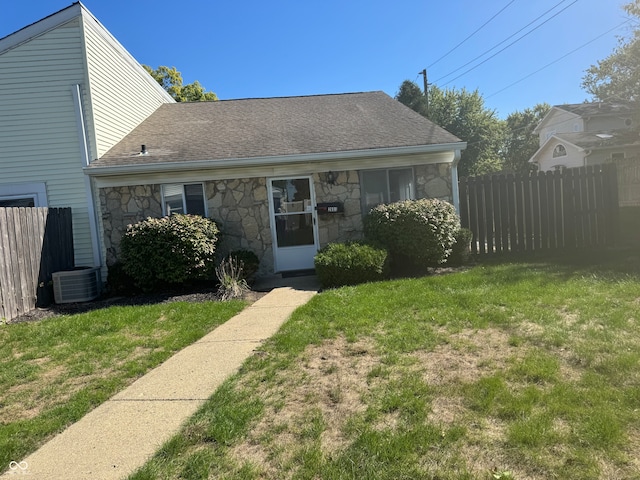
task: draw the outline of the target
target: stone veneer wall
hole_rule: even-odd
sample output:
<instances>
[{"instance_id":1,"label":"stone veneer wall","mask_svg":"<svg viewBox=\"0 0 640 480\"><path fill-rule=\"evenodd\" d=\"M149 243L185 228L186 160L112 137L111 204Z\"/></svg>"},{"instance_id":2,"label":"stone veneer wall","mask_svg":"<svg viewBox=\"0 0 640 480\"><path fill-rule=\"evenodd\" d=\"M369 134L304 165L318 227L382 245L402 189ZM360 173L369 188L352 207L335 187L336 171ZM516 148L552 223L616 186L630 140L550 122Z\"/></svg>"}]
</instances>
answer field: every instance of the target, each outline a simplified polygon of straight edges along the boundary
<instances>
[{"instance_id":1,"label":"stone veneer wall","mask_svg":"<svg viewBox=\"0 0 640 480\"><path fill-rule=\"evenodd\" d=\"M272 273L274 264L266 179L262 177L204 182L208 216L215 220L223 234L219 250L223 254L239 249L249 249L260 257L260 274ZM100 200L104 233L104 241L107 257L107 265L111 265L118 259L120 240L128 225L150 217L161 217L161 185L140 185L136 186L100 188ZM341 202L344 206L344 213L323 215L318 215L318 229L320 248L331 242L343 242L362 238L362 222L360 181L358 171L338 171L335 185L327 185L325 173L317 173L312 176L317 203L330 202ZM417 198L436 198L452 201L450 164L414 166Z\"/></svg>"},{"instance_id":2,"label":"stone veneer wall","mask_svg":"<svg viewBox=\"0 0 640 480\"><path fill-rule=\"evenodd\" d=\"M161 185L139 185L133 186L106 188L101 189L99 194L101 209L104 247L106 251L106 265L111 265L118 260L120 249L120 241L128 225L136 223L148 217L162 217L161 194Z\"/></svg>"},{"instance_id":3,"label":"stone veneer wall","mask_svg":"<svg viewBox=\"0 0 640 480\"><path fill-rule=\"evenodd\" d=\"M414 167L416 186L416 198L435 198L453 203L453 197L451 179L451 164L431 164L429 165L421 165Z\"/></svg>"},{"instance_id":4,"label":"stone veneer wall","mask_svg":"<svg viewBox=\"0 0 640 480\"><path fill-rule=\"evenodd\" d=\"M321 248L329 243L342 242L361 239L363 230L361 206L361 197L359 176L357 171L336 172L337 177L335 185L330 185L325 182L326 173L314 174L313 178L317 203L332 202L341 202L344 206L344 213L318 215L318 228L319 240Z\"/></svg>"}]
</instances>

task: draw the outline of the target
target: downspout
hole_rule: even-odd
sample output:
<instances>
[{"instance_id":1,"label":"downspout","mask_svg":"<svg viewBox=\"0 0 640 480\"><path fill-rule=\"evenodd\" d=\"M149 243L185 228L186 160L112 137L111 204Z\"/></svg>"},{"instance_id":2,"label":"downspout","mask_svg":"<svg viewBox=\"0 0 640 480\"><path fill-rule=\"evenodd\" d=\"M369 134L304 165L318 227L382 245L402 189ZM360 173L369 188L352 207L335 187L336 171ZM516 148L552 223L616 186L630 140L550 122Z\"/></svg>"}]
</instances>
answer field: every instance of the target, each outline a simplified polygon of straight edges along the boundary
<instances>
[{"instance_id":1,"label":"downspout","mask_svg":"<svg viewBox=\"0 0 640 480\"><path fill-rule=\"evenodd\" d=\"M85 125L84 114L82 106L82 100L81 85L77 84L71 87L76 116L77 126L82 159L82 168L89 166L90 162L89 150ZM85 193L86 194L91 240L92 245L94 266L101 266L102 264L98 238L97 220L95 210L93 190L91 184L90 176L84 175Z\"/></svg>"},{"instance_id":2,"label":"downspout","mask_svg":"<svg viewBox=\"0 0 640 480\"><path fill-rule=\"evenodd\" d=\"M459 188L458 170L457 167L459 162L461 158L461 150L457 149L454 154L454 160L452 164L451 171L452 190L453 204L459 216L460 214Z\"/></svg>"}]
</instances>

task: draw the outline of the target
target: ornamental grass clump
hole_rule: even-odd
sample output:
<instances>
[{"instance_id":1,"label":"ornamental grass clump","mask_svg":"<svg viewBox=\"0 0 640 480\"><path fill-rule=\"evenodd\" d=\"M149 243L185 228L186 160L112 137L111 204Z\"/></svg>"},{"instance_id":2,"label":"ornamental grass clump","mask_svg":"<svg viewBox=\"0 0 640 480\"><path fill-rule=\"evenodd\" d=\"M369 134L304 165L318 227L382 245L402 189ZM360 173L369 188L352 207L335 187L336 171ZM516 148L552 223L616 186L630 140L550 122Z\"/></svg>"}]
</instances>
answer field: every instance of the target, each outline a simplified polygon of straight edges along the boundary
<instances>
[{"instance_id":1,"label":"ornamental grass clump","mask_svg":"<svg viewBox=\"0 0 640 480\"><path fill-rule=\"evenodd\" d=\"M382 248L358 242L336 243L329 244L317 253L314 260L316 275L323 288L330 288L383 280L388 278L389 269L388 252Z\"/></svg>"},{"instance_id":2,"label":"ornamental grass clump","mask_svg":"<svg viewBox=\"0 0 640 480\"><path fill-rule=\"evenodd\" d=\"M214 258L219 238L219 229L213 220L193 215L174 214L163 218L150 218L128 227L121 243L121 251L125 272L132 277L137 286L146 291L150 291L166 284L177 285L213 278L215 266Z\"/></svg>"},{"instance_id":3,"label":"ornamental grass clump","mask_svg":"<svg viewBox=\"0 0 640 480\"><path fill-rule=\"evenodd\" d=\"M220 300L225 301L240 298L245 294L250 291L250 289L246 280L243 266L243 262L234 256L230 255L223 260L216 268L215 271L219 284L217 295Z\"/></svg>"},{"instance_id":4,"label":"ornamental grass clump","mask_svg":"<svg viewBox=\"0 0 640 480\"><path fill-rule=\"evenodd\" d=\"M382 204L374 207L364 219L364 228L365 236L368 240L381 244L389 250L395 268L412 267L421 268L434 267L445 263L452 251L452 247L456 241L456 235L461 228L459 218L453 204L437 199L421 199L400 201L390 204Z\"/></svg>"}]
</instances>

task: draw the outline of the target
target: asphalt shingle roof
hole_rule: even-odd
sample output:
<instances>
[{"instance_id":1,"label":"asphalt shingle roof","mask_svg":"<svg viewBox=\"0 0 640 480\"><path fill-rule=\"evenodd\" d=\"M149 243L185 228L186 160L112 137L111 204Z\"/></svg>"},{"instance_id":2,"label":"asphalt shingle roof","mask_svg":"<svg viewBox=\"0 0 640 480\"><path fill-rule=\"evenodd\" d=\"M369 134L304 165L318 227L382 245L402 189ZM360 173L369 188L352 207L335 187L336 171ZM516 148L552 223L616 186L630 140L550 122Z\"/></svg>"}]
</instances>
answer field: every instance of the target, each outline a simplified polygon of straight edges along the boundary
<instances>
[{"instance_id":1,"label":"asphalt shingle roof","mask_svg":"<svg viewBox=\"0 0 640 480\"><path fill-rule=\"evenodd\" d=\"M589 102L591 103L570 104L556 105L556 107L583 117L589 117L601 115L630 115L637 114L638 112L639 105L632 103Z\"/></svg>"},{"instance_id":2,"label":"asphalt shingle roof","mask_svg":"<svg viewBox=\"0 0 640 480\"><path fill-rule=\"evenodd\" d=\"M294 155L457 143L461 140L382 92L372 92L293 97L269 98L167 104L163 105L103 156L92 163L90 167L124 166L188 161L217 160ZM146 145L149 155L139 155L141 145Z\"/></svg>"}]
</instances>

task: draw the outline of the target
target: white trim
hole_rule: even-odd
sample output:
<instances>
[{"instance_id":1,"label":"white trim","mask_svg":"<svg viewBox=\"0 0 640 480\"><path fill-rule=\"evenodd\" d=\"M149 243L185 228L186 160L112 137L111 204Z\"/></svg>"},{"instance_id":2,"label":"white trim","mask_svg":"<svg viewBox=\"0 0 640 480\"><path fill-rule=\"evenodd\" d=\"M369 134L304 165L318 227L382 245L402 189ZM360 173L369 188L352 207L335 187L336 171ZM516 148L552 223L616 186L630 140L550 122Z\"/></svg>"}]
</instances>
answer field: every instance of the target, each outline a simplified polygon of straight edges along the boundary
<instances>
[{"instance_id":1,"label":"white trim","mask_svg":"<svg viewBox=\"0 0 640 480\"><path fill-rule=\"evenodd\" d=\"M25 183L0 185L0 199L6 199L33 198L34 200L35 207L48 207L48 203L46 191L46 184L44 183Z\"/></svg>"},{"instance_id":2,"label":"white trim","mask_svg":"<svg viewBox=\"0 0 640 480\"><path fill-rule=\"evenodd\" d=\"M234 158L213 160L187 161L182 162L178 161L131 165L101 166L92 166L84 168L85 174L95 177L117 175L126 175L146 173L170 172L206 169L210 168L221 169L237 167L251 167L266 166L273 167L295 163L303 163L342 160L351 160L378 157L389 157L407 155L438 153L451 153L451 158L448 162L453 162L455 151L466 148L466 142L458 143L385 148L375 149L288 155Z\"/></svg>"},{"instance_id":3,"label":"white trim","mask_svg":"<svg viewBox=\"0 0 640 480\"><path fill-rule=\"evenodd\" d=\"M36 37L44 34L67 22L79 17L83 6L79 2L57 12L0 39L0 55L31 40Z\"/></svg>"},{"instance_id":4,"label":"white trim","mask_svg":"<svg viewBox=\"0 0 640 480\"><path fill-rule=\"evenodd\" d=\"M86 128L83 107L81 85L77 84L71 87L72 94L76 118L79 144L81 152L81 160L83 168L90 164L90 159ZM98 221L96 213L92 186L90 177L84 176L84 186L87 203L88 214L94 266L102 266L101 251L98 233Z\"/></svg>"}]
</instances>

